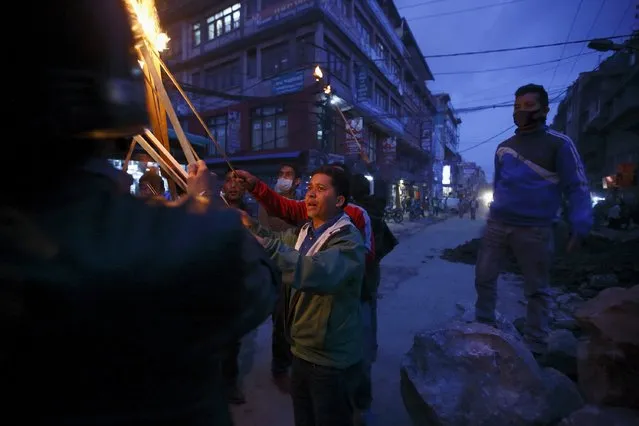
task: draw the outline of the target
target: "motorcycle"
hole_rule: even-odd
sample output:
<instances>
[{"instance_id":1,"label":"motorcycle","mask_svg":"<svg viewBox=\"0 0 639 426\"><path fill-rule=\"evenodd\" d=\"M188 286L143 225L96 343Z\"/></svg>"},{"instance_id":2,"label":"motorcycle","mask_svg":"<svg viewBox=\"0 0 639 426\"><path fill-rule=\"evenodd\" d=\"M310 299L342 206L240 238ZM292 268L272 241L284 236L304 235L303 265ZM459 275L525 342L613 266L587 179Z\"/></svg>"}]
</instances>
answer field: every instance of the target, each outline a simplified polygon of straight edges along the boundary
<instances>
[{"instance_id":1,"label":"motorcycle","mask_svg":"<svg viewBox=\"0 0 639 426\"><path fill-rule=\"evenodd\" d=\"M394 208L389 206L385 208L384 213L384 220L387 221L393 220L394 222L398 224L402 222L404 218L404 213L402 209L398 208Z\"/></svg>"},{"instance_id":2,"label":"motorcycle","mask_svg":"<svg viewBox=\"0 0 639 426\"><path fill-rule=\"evenodd\" d=\"M422 207L418 203L414 203L410 208L408 212L409 214L409 220L414 221L415 221L423 217L425 217L425 213Z\"/></svg>"}]
</instances>

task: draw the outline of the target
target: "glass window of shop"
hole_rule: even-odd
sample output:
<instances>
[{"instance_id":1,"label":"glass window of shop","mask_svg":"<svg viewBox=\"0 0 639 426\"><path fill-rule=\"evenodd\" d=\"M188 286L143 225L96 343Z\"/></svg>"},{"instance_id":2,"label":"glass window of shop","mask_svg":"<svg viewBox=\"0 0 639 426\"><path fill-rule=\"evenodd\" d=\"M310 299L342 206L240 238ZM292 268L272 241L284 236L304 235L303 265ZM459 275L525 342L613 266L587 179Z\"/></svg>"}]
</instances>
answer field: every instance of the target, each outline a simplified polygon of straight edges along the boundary
<instances>
[{"instance_id":1,"label":"glass window of shop","mask_svg":"<svg viewBox=\"0 0 639 426\"><path fill-rule=\"evenodd\" d=\"M283 106L280 105L276 106L271 106L256 108L251 111L251 147L255 151L283 148L288 147L288 115Z\"/></svg>"},{"instance_id":2,"label":"glass window of shop","mask_svg":"<svg viewBox=\"0 0 639 426\"><path fill-rule=\"evenodd\" d=\"M227 148L228 132L228 115L223 115L221 116L212 117L207 120L207 125L211 133L218 144L225 153ZM209 155L216 156L222 155L222 152L220 152L217 145L211 142L209 144L208 151Z\"/></svg>"},{"instance_id":3,"label":"glass window of shop","mask_svg":"<svg viewBox=\"0 0 639 426\"><path fill-rule=\"evenodd\" d=\"M212 40L232 32L240 28L241 12L241 3L237 3L226 8L207 18L207 34L208 40Z\"/></svg>"},{"instance_id":4,"label":"glass window of shop","mask_svg":"<svg viewBox=\"0 0 639 426\"><path fill-rule=\"evenodd\" d=\"M192 26L192 43L193 47L196 47L200 45L202 40L201 39L201 27L200 23L194 23Z\"/></svg>"},{"instance_id":5,"label":"glass window of shop","mask_svg":"<svg viewBox=\"0 0 639 426\"><path fill-rule=\"evenodd\" d=\"M261 64L262 78L267 78L289 69L291 66L291 61L289 60L290 54L289 42L285 42L271 46L270 46L261 50Z\"/></svg>"},{"instance_id":6,"label":"glass window of shop","mask_svg":"<svg viewBox=\"0 0 639 426\"><path fill-rule=\"evenodd\" d=\"M139 179L144 173L152 169L156 169L162 178L164 183L165 195L168 191L168 181L163 175L157 163L131 160L128 164L127 173L133 178L133 182L130 188L130 192L133 194L139 194ZM122 170L124 162L123 160L115 159L108 159L109 163L118 170ZM181 165L185 169L186 171L186 165Z\"/></svg>"},{"instance_id":7,"label":"glass window of shop","mask_svg":"<svg viewBox=\"0 0 639 426\"><path fill-rule=\"evenodd\" d=\"M379 138L377 133L369 129L367 141L365 145L366 152L370 162L375 162L377 159L377 152L378 142Z\"/></svg>"},{"instance_id":8,"label":"glass window of shop","mask_svg":"<svg viewBox=\"0 0 639 426\"><path fill-rule=\"evenodd\" d=\"M329 41L325 40L327 59L327 67L331 74L345 84L350 86L348 79L349 74L348 69L348 58L339 48Z\"/></svg>"}]
</instances>

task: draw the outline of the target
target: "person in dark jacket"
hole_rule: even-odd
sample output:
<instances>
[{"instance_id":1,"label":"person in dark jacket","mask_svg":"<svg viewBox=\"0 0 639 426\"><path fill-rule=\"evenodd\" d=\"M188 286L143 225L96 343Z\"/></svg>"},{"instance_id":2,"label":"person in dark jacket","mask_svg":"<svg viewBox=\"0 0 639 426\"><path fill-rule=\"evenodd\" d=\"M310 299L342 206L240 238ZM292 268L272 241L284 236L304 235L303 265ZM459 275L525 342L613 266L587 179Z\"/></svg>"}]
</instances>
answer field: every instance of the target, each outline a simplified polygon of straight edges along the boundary
<instances>
[{"instance_id":1,"label":"person in dark jacket","mask_svg":"<svg viewBox=\"0 0 639 426\"><path fill-rule=\"evenodd\" d=\"M549 129L545 123L548 110L548 94L542 86L531 84L519 88L516 92L513 118L517 128L516 133L498 146L495 157L494 200L490 207L489 217L483 235L475 271L475 283L477 292L476 311L477 320L490 323L494 323L497 294L496 281L500 272L499 268L508 248L512 249L524 275L524 291L528 301L524 336L534 354L543 355L546 349L546 339L548 331L549 288L549 274L553 245L553 227L564 196L567 200L567 215L572 234L567 251L575 250L579 241L589 233L593 221L590 193L582 162L573 141L565 135Z\"/></svg>"},{"instance_id":2,"label":"person in dark jacket","mask_svg":"<svg viewBox=\"0 0 639 426\"><path fill-rule=\"evenodd\" d=\"M282 392L286 393L290 392L290 379L288 373L292 360L292 356L290 350L290 345L286 337L284 328L284 298L283 295L279 299L272 317L273 324L271 350L272 355L271 364L271 371L275 384ZM296 193L301 180L299 169L293 163L285 163L280 165L274 190L280 195L292 200L296 199ZM290 229L295 229L296 225L290 224L276 216L269 215L264 207L260 205L259 208L258 219L261 226L269 230L277 232L283 232Z\"/></svg>"},{"instance_id":3,"label":"person in dark jacket","mask_svg":"<svg viewBox=\"0 0 639 426\"><path fill-rule=\"evenodd\" d=\"M241 339L230 343L223 352L222 363L222 370L227 399L231 404L243 404L247 402L239 379L239 357L241 349ZM222 188L222 194L229 207L246 212L250 216L252 215L245 202L245 190L241 184L234 177L233 170L227 170Z\"/></svg>"},{"instance_id":4,"label":"person in dark jacket","mask_svg":"<svg viewBox=\"0 0 639 426\"><path fill-rule=\"evenodd\" d=\"M147 121L143 81L137 65L128 17L120 0L63 0L34 8L17 3L18 14L29 17L35 38L57 40L56 53L45 51L40 55L15 50L15 59L34 72L32 83L4 91L16 109L6 113L13 124L8 136L17 138L28 127L30 139L6 147L5 155L21 159L28 145L29 160L0 170L3 180L16 175L17 167L29 176L0 200L0 386L3 397L0 425L175 426L232 425L227 402L223 397L220 367L216 355L220 349L261 324L271 314L280 274L264 250L244 228L236 211L207 210L197 214L192 208L195 196L207 189L209 173L203 161L189 166L189 199L178 207L152 206L128 193L132 181L101 158L103 146L123 137L127 147L132 135L141 133ZM25 107L36 98L45 115L24 115Z\"/></svg>"},{"instance_id":5,"label":"person in dark jacket","mask_svg":"<svg viewBox=\"0 0 639 426\"><path fill-rule=\"evenodd\" d=\"M367 264L365 279L362 291L362 321L364 328L363 375L360 384L356 390L355 403L362 417L360 423L364 425L373 421L372 417L371 408L373 398L372 391L372 364L375 360L378 346L377 335L377 310L378 290L381 278L380 263L383 258L394 249L398 242L383 218L384 214L385 200L377 198L371 194L370 181L362 174L356 174L351 177L350 189L353 201L365 210L370 218L375 242L375 260Z\"/></svg>"}]
</instances>

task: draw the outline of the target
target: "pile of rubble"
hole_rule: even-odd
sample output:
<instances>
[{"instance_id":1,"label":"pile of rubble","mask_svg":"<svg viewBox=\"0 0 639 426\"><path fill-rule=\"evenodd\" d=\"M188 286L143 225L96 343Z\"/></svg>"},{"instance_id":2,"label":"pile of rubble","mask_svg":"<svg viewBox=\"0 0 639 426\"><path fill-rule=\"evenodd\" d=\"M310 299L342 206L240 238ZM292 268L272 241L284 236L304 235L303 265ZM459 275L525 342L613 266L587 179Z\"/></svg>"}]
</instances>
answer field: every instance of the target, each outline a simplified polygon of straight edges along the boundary
<instances>
[{"instance_id":1,"label":"pile of rubble","mask_svg":"<svg viewBox=\"0 0 639 426\"><path fill-rule=\"evenodd\" d=\"M549 354L538 363L513 325L503 315L497 315L497 322L494 327L474 322L473 307L460 305L460 315L446 325L416 333L411 350L404 357L400 371L402 397L415 426L476 426L491 425L538 426L634 426L639 424L639 372L636 368L636 361L639 357L639 285L628 289L615 287L604 290L591 300L579 303L567 296L565 302L575 304L575 317L585 334L578 342L568 329L554 330L549 340Z\"/></svg>"},{"instance_id":2,"label":"pile of rubble","mask_svg":"<svg viewBox=\"0 0 639 426\"><path fill-rule=\"evenodd\" d=\"M628 287L639 283L639 239L622 242L611 240L597 236L590 236L583 242L583 246L576 252L567 255L559 246L551 272L551 282L566 292L577 292L586 298L591 298L601 289L613 286ZM480 239L473 239L455 248L445 250L441 257L445 260L458 263L475 264L480 244ZM504 265L504 272L521 273L511 252L509 261Z\"/></svg>"}]
</instances>

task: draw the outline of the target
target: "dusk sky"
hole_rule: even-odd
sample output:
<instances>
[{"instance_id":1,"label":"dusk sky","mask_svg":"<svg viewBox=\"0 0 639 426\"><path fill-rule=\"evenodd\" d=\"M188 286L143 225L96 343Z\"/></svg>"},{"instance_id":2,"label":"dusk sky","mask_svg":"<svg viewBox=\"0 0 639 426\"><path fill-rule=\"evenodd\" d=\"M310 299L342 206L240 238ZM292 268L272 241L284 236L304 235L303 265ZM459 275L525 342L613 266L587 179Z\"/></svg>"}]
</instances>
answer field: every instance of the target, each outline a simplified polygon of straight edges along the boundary
<instances>
[{"instance_id":1,"label":"dusk sky","mask_svg":"<svg viewBox=\"0 0 639 426\"><path fill-rule=\"evenodd\" d=\"M395 0L400 14L406 17L425 56L553 43L628 34L636 27L635 6L637 0ZM428 83L432 93L449 92L455 109L495 104L512 101L517 87L529 83L541 84L549 91L551 99L556 97L576 79L580 72L592 70L607 55L590 50L583 44L570 45L501 53L443 58L426 58L436 80ZM462 121L460 132L460 150L465 161L474 161L484 169L488 179L492 181L494 152L497 145L512 134L512 130L474 149L465 150L491 137L512 125L512 108L508 107L460 114ZM488 72L472 72L482 70L535 64L541 62L546 64ZM558 102L551 106L548 123L552 122ZM550 62L560 58L570 58L557 62ZM465 74L445 74L461 72Z\"/></svg>"}]
</instances>

